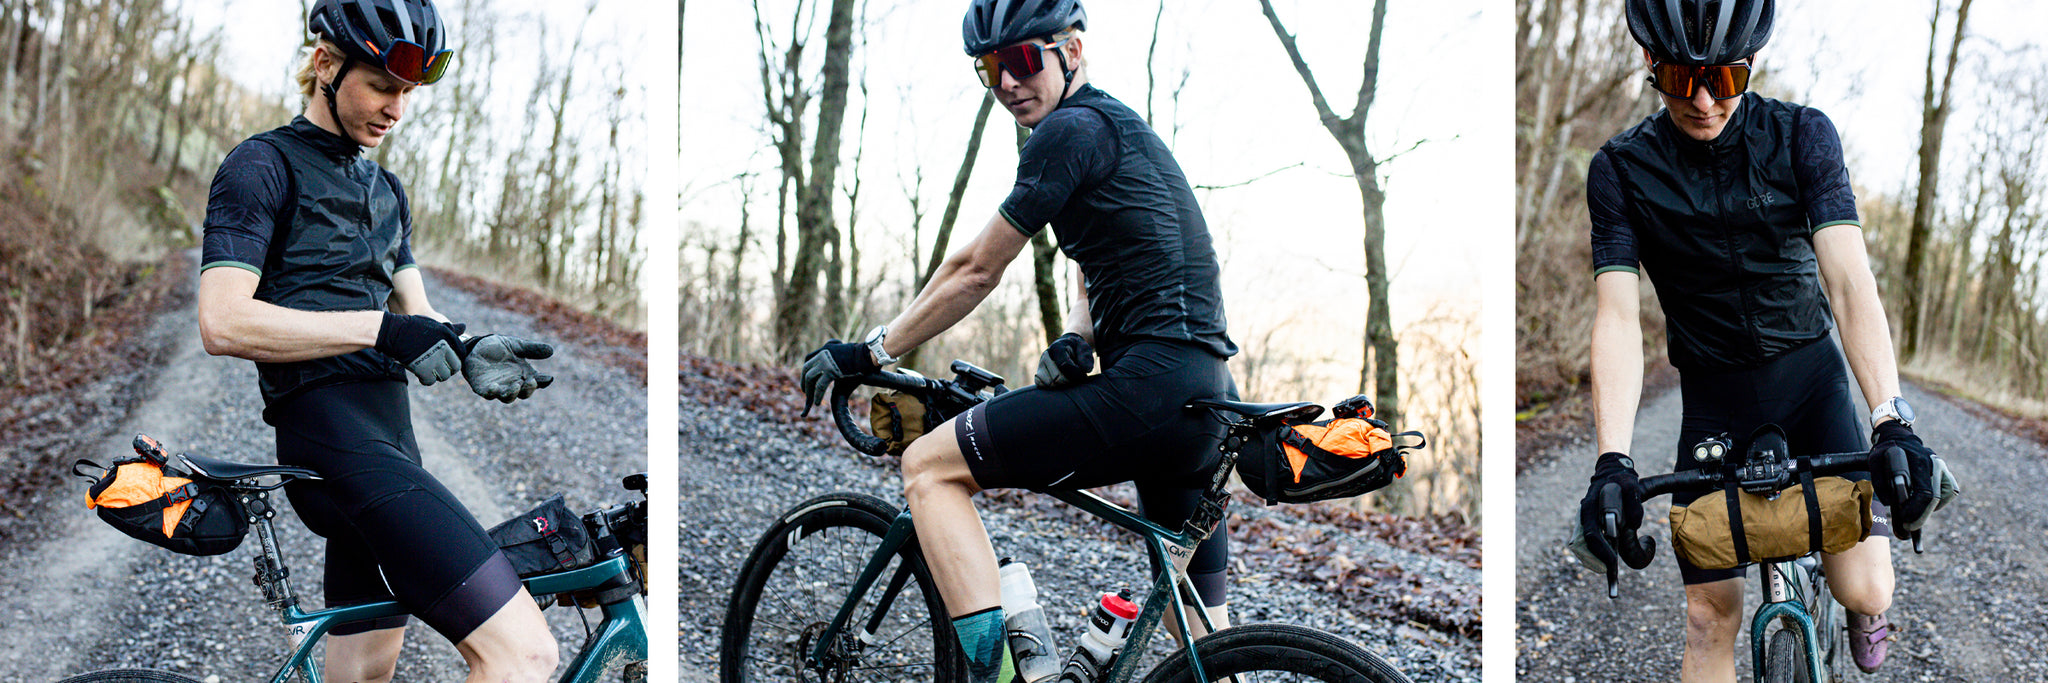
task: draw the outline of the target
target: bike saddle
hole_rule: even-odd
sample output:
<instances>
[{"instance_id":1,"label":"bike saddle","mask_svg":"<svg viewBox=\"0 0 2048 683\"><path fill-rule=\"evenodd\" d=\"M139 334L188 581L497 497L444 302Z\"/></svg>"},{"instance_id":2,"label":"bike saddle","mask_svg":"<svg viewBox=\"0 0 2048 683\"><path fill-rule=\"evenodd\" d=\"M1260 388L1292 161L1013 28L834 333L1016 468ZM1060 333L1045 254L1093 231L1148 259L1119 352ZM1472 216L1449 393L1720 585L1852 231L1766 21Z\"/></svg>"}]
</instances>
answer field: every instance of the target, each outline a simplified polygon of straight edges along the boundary
<instances>
[{"instance_id":1,"label":"bike saddle","mask_svg":"<svg viewBox=\"0 0 2048 683\"><path fill-rule=\"evenodd\" d=\"M265 476L281 476L286 483L296 479L317 480L321 478L313 471L308 469L275 465L239 463L189 454L182 454L177 456L183 465L197 477L230 483Z\"/></svg>"},{"instance_id":2,"label":"bike saddle","mask_svg":"<svg viewBox=\"0 0 2048 683\"><path fill-rule=\"evenodd\" d=\"M1250 419L1255 423L1268 424L1275 422L1309 421L1323 413L1323 407L1312 402L1272 403L1252 403L1213 398L1199 398L1192 401L1184 407L1188 409L1207 408L1229 411Z\"/></svg>"}]
</instances>

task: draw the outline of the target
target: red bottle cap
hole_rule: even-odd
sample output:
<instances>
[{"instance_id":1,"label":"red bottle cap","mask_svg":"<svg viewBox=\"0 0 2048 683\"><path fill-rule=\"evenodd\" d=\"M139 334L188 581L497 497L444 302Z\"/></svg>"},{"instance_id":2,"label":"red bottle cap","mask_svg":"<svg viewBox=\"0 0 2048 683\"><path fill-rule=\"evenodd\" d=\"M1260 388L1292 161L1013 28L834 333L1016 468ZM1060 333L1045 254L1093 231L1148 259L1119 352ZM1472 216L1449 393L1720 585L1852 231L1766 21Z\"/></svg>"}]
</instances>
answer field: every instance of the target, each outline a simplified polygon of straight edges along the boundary
<instances>
[{"instance_id":1,"label":"red bottle cap","mask_svg":"<svg viewBox=\"0 0 2048 683\"><path fill-rule=\"evenodd\" d=\"M1134 620L1139 614L1139 606L1115 593L1104 593L1101 602L1103 609L1119 619Z\"/></svg>"}]
</instances>

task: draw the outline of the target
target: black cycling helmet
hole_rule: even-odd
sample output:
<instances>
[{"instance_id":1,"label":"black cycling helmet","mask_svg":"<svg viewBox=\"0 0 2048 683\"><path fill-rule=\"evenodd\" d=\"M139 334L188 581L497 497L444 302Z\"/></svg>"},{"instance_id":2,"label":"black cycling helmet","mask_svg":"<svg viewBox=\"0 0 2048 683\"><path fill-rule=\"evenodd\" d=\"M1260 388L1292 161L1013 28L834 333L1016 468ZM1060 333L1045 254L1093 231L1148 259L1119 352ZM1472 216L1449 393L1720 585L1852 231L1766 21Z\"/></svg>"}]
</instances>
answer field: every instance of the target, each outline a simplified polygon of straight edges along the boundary
<instances>
[{"instance_id":1,"label":"black cycling helmet","mask_svg":"<svg viewBox=\"0 0 2048 683\"><path fill-rule=\"evenodd\" d=\"M963 46L969 56L979 56L1011 43L1052 35L1072 27L1085 29L1086 14L1079 0L972 0L963 22Z\"/></svg>"},{"instance_id":2,"label":"black cycling helmet","mask_svg":"<svg viewBox=\"0 0 2048 683\"><path fill-rule=\"evenodd\" d=\"M414 83L429 84L439 80L449 59L444 53L445 28L431 0L317 0L307 19L308 30L339 45L350 61L360 61L381 66L398 78ZM411 45L393 50L402 41Z\"/></svg>"},{"instance_id":3,"label":"black cycling helmet","mask_svg":"<svg viewBox=\"0 0 2048 683\"><path fill-rule=\"evenodd\" d=\"M1626 0L1626 18L1632 37L1660 63L1698 66L1733 63L1750 57L1768 41L1773 28L1775 9L1773 0Z\"/></svg>"}]
</instances>

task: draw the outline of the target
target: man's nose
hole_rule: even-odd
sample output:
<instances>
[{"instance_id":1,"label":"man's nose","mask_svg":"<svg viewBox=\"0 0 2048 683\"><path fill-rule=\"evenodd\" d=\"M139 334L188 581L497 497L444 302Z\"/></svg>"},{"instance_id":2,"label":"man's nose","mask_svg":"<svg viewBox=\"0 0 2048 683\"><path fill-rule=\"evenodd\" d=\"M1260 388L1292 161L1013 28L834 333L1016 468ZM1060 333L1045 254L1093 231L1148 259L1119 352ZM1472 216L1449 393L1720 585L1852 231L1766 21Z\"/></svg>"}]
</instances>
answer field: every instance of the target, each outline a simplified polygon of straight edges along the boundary
<instances>
[{"instance_id":1,"label":"man's nose","mask_svg":"<svg viewBox=\"0 0 2048 683\"><path fill-rule=\"evenodd\" d=\"M1708 111L1713 107L1716 101L1713 97L1706 83L1703 81L1694 83L1694 91L1691 100L1692 104L1701 111Z\"/></svg>"}]
</instances>

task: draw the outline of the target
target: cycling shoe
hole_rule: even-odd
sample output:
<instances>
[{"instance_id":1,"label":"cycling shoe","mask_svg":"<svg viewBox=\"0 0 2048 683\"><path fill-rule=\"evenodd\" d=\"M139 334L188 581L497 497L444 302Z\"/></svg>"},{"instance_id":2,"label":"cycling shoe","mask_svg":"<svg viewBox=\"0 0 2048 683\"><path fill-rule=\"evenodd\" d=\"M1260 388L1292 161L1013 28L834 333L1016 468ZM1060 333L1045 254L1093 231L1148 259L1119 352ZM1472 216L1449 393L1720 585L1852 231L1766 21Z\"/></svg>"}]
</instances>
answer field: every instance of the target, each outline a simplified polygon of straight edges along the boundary
<instances>
[{"instance_id":1,"label":"cycling shoe","mask_svg":"<svg viewBox=\"0 0 2048 683\"><path fill-rule=\"evenodd\" d=\"M1848 626L1851 655L1857 667L1865 673L1875 673L1881 666L1886 658L1890 644L1897 640L1897 629L1891 625L1884 615L1866 616L1848 610Z\"/></svg>"}]
</instances>

